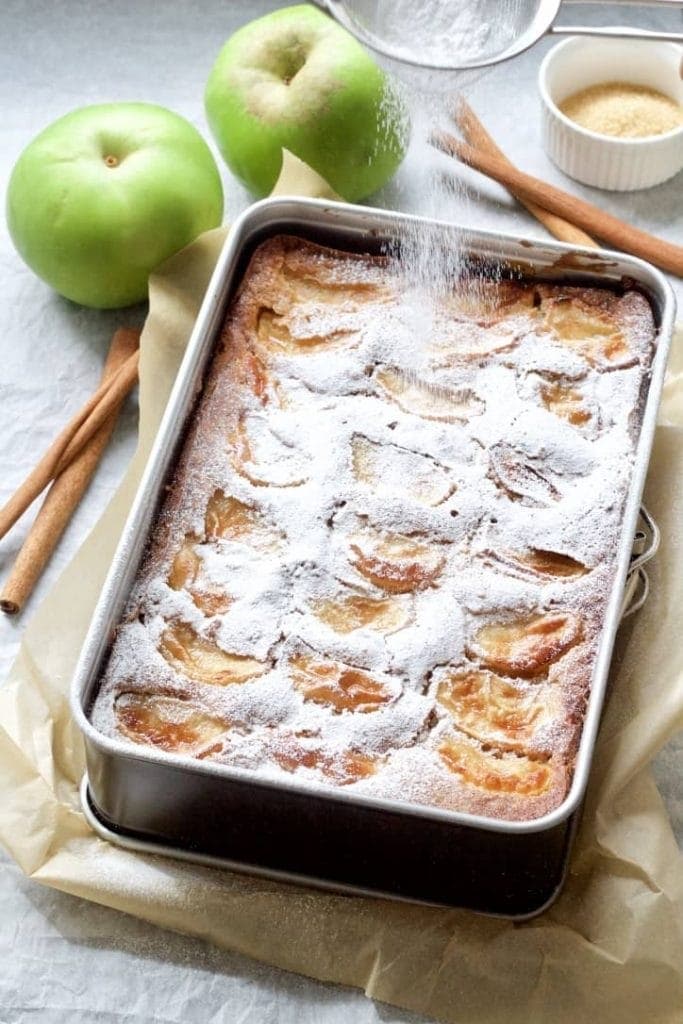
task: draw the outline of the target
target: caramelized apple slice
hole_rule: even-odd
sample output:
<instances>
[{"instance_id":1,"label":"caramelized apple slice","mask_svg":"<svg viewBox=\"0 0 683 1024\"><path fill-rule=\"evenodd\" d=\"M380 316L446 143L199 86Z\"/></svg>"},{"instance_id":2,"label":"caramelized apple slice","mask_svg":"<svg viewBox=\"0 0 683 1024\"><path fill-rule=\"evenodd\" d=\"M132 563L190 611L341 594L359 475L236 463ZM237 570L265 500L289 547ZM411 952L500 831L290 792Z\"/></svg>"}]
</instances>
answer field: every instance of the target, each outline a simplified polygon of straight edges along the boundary
<instances>
[{"instance_id":1,"label":"caramelized apple slice","mask_svg":"<svg viewBox=\"0 0 683 1024\"><path fill-rule=\"evenodd\" d=\"M448 308L456 315L470 317L480 324L493 324L503 317L522 314L533 315L536 300L533 287L525 286L512 281L503 281L497 282L466 278L459 282L451 297L447 301Z\"/></svg>"},{"instance_id":2,"label":"caramelized apple slice","mask_svg":"<svg viewBox=\"0 0 683 1024\"><path fill-rule=\"evenodd\" d=\"M492 563L514 575L536 579L540 578L553 579L569 579L581 576L589 571L588 567L579 561L565 554L541 549L531 549L527 551L515 551L511 550L498 552L489 550L484 553L484 557L487 562Z\"/></svg>"},{"instance_id":3,"label":"caramelized apple slice","mask_svg":"<svg viewBox=\"0 0 683 1024\"><path fill-rule=\"evenodd\" d=\"M203 590L199 585L189 590L191 598L196 607L208 617L225 614L233 604L233 598L227 594L216 589L208 588Z\"/></svg>"},{"instance_id":4,"label":"caramelized apple slice","mask_svg":"<svg viewBox=\"0 0 683 1024\"><path fill-rule=\"evenodd\" d=\"M442 367L456 365L462 361L478 360L486 356L513 348L529 325L529 317L538 317L538 312L533 306L533 292L522 294L513 291L507 298L503 298L500 290L493 286L493 291L466 290L447 300L437 312L432 330L435 340L430 347L436 358L436 365Z\"/></svg>"},{"instance_id":5,"label":"caramelized apple slice","mask_svg":"<svg viewBox=\"0 0 683 1024\"><path fill-rule=\"evenodd\" d=\"M598 310L585 308L576 299L570 300L556 299L544 302L544 324L558 342L576 351L594 367L622 364L635 360L622 333L612 321L599 315Z\"/></svg>"},{"instance_id":6,"label":"caramelized apple slice","mask_svg":"<svg viewBox=\"0 0 683 1024\"><path fill-rule=\"evenodd\" d=\"M458 670L447 670L443 674L436 693L437 700L453 717L458 729L483 742L492 740L515 746L522 741L529 741L540 725L548 716L550 710L548 697L538 686L525 690L489 671L465 668Z\"/></svg>"},{"instance_id":7,"label":"caramelized apple slice","mask_svg":"<svg viewBox=\"0 0 683 1024\"><path fill-rule=\"evenodd\" d=\"M300 768L314 769L320 771L326 779L339 785L347 785L372 775L376 770L375 760L367 755L351 749L338 753L325 750L317 743L302 739L295 735L290 734L279 738L273 749L273 758L285 771L294 773Z\"/></svg>"},{"instance_id":8,"label":"caramelized apple slice","mask_svg":"<svg viewBox=\"0 0 683 1024\"><path fill-rule=\"evenodd\" d=\"M513 753L497 755L491 752L485 752L464 739L449 738L439 746L438 751L443 761L450 771L460 776L468 783L493 794L513 794L519 796L536 796L545 792L550 786L552 779L552 771L548 765Z\"/></svg>"},{"instance_id":9,"label":"caramelized apple slice","mask_svg":"<svg viewBox=\"0 0 683 1024\"><path fill-rule=\"evenodd\" d=\"M427 419L448 422L466 422L472 417L484 412L485 404L473 391L466 389L457 390L430 384L393 367L380 367L375 374L375 378L385 392L403 411L417 415Z\"/></svg>"},{"instance_id":10,"label":"caramelized apple slice","mask_svg":"<svg viewBox=\"0 0 683 1024\"><path fill-rule=\"evenodd\" d=\"M276 530L268 525L256 508L246 504L218 489L213 493L207 505L205 516L205 532L208 540L217 540L221 539L245 542L260 548L273 548L280 538Z\"/></svg>"},{"instance_id":11,"label":"caramelized apple slice","mask_svg":"<svg viewBox=\"0 0 683 1024\"><path fill-rule=\"evenodd\" d=\"M263 361L259 356L252 352L248 352L245 356L245 367L248 383L252 391L261 402L262 405L266 405L269 399L269 385L271 384L266 367Z\"/></svg>"},{"instance_id":12,"label":"caramelized apple slice","mask_svg":"<svg viewBox=\"0 0 683 1024\"><path fill-rule=\"evenodd\" d=\"M273 347L291 355L296 355L315 352L323 348L335 347L349 341L352 337L357 336L357 331L350 329L325 329L325 321L321 321L319 315L308 318L300 311L296 318L289 318L279 315L270 309L261 309L258 320L258 337L264 346Z\"/></svg>"},{"instance_id":13,"label":"caramelized apple slice","mask_svg":"<svg viewBox=\"0 0 683 1024\"><path fill-rule=\"evenodd\" d=\"M516 557L517 562L536 574L545 576L566 578L584 575L588 570L586 565L565 554L541 549L532 549L523 555L517 552Z\"/></svg>"},{"instance_id":14,"label":"caramelized apple slice","mask_svg":"<svg viewBox=\"0 0 683 1024\"><path fill-rule=\"evenodd\" d=\"M356 309L361 304L365 305L370 301L380 301L392 296L390 289L370 280L366 274L360 274L356 279L346 280L334 275L334 271L314 276L311 271L297 268L292 263L286 262L283 268L283 276L289 287L293 301L297 304L307 303L330 306L345 309Z\"/></svg>"},{"instance_id":15,"label":"caramelized apple slice","mask_svg":"<svg viewBox=\"0 0 683 1024\"><path fill-rule=\"evenodd\" d=\"M491 447L489 454L490 476L507 494L510 499L527 505L546 506L560 499L561 495L548 476L531 466L522 453L506 442L499 442Z\"/></svg>"},{"instance_id":16,"label":"caramelized apple slice","mask_svg":"<svg viewBox=\"0 0 683 1024\"><path fill-rule=\"evenodd\" d=\"M581 624L579 619L571 613L548 613L487 625L479 629L467 653L477 658L488 668L505 675L532 678L544 672L546 668L565 654L581 638Z\"/></svg>"},{"instance_id":17,"label":"caramelized apple slice","mask_svg":"<svg viewBox=\"0 0 683 1024\"><path fill-rule=\"evenodd\" d=\"M435 546L397 534L383 535L360 535L350 544L353 554L352 565L361 575L375 586L390 593L404 593L424 589L433 584L445 565L445 558Z\"/></svg>"},{"instance_id":18,"label":"caramelized apple slice","mask_svg":"<svg viewBox=\"0 0 683 1024\"><path fill-rule=\"evenodd\" d=\"M565 420L573 426L580 427L586 426L594 417L594 413L579 390L559 381L549 383L541 386L541 397L546 408L555 415Z\"/></svg>"},{"instance_id":19,"label":"caramelized apple slice","mask_svg":"<svg viewBox=\"0 0 683 1024\"><path fill-rule=\"evenodd\" d=\"M407 624L410 618L410 613L404 599L396 598L374 598L359 594L354 594L335 600L325 600L318 603L314 610L317 617L337 633L347 634L357 629L366 628L385 634L397 632Z\"/></svg>"},{"instance_id":20,"label":"caramelized apple slice","mask_svg":"<svg viewBox=\"0 0 683 1024\"><path fill-rule=\"evenodd\" d=\"M232 448L232 463L237 472L244 476L255 486L289 487L301 485L307 478L305 457L303 453L293 445L282 440L271 428L262 416L246 414L240 420L230 440Z\"/></svg>"},{"instance_id":21,"label":"caramelized apple slice","mask_svg":"<svg viewBox=\"0 0 683 1024\"><path fill-rule=\"evenodd\" d=\"M388 443L375 442L357 433L352 439L352 461L354 476L360 482L370 485L376 494L401 497L407 496L425 506L436 506L448 498L456 490L446 468L431 457Z\"/></svg>"},{"instance_id":22,"label":"caramelized apple slice","mask_svg":"<svg viewBox=\"0 0 683 1024\"><path fill-rule=\"evenodd\" d=\"M196 551L197 538L193 535L189 535L174 557L168 577L168 585L175 590L185 589L189 594L193 602L205 615L212 616L226 612L232 603L231 597L225 593L216 589L203 587L198 583L201 567L201 559Z\"/></svg>"},{"instance_id":23,"label":"caramelized apple slice","mask_svg":"<svg viewBox=\"0 0 683 1024\"><path fill-rule=\"evenodd\" d=\"M192 627L185 623L178 621L168 627L162 636L159 646L159 652L174 669L194 680L218 686L224 686L235 683L242 683L264 673L268 667L267 663L242 655L227 652L209 640L197 636Z\"/></svg>"},{"instance_id":24,"label":"caramelized apple slice","mask_svg":"<svg viewBox=\"0 0 683 1024\"><path fill-rule=\"evenodd\" d=\"M183 544L176 554L171 565L168 578L168 585L175 590L188 589L196 580L201 568L201 559L196 551L196 546L199 541L195 535L187 535Z\"/></svg>"},{"instance_id":25,"label":"caramelized apple slice","mask_svg":"<svg viewBox=\"0 0 683 1024\"><path fill-rule=\"evenodd\" d=\"M509 324L502 322L494 327L480 325L469 320L455 321L436 324L434 330L437 338L429 346L429 350L432 354L432 365L436 368L446 368L455 366L464 361L480 360L489 355L511 349L517 344L522 333L521 327L513 321Z\"/></svg>"},{"instance_id":26,"label":"caramelized apple slice","mask_svg":"<svg viewBox=\"0 0 683 1024\"><path fill-rule=\"evenodd\" d=\"M289 663L294 685L303 695L305 700L329 706L336 712L348 711L371 712L393 701L395 696L387 686L364 671L340 662L317 659L313 656L300 654L293 656Z\"/></svg>"},{"instance_id":27,"label":"caramelized apple slice","mask_svg":"<svg viewBox=\"0 0 683 1024\"><path fill-rule=\"evenodd\" d=\"M204 756L221 748L217 741L228 729L227 723L194 708L191 703L173 697L150 693L125 692L118 695L115 702L115 715L119 732L135 743L155 746L166 751L197 756Z\"/></svg>"}]
</instances>

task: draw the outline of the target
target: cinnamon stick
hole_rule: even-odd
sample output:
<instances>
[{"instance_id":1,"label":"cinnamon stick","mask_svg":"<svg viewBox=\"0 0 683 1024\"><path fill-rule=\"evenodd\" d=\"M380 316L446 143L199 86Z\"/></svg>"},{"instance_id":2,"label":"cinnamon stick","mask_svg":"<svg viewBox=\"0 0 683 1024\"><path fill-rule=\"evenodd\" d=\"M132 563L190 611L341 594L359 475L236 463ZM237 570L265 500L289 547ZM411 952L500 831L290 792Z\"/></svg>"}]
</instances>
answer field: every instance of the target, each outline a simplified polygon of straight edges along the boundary
<instances>
[{"instance_id":1,"label":"cinnamon stick","mask_svg":"<svg viewBox=\"0 0 683 1024\"><path fill-rule=\"evenodd\" d=\"M452 117L468 143L474 148L497 157L514 169L514 165L496 143L465 99L460 97ZM565 219L524 198L513 189L508 190L527 210L535 218L557 239L572 244L591 247L598 247L598 243L588 234Z\"/></svg>"},{"instance_id":2,"label":"cinnamon stick","mask_svg":"<svg viewBox=\"0 0 683 1024\"><path fill-rule=\"evenodd\" d=\"M136 381L138 373L139 354L136 348L123 362L108 382L110 386L88 418L75 433L61 457L55 470L55 476L63 472L75 459L110 416L112 411L117 409ZM139 343L139 332L133 331L136 335Z\"/></svg>"},{"instance_id":3,"label":"cinnamon stick","mask_svg":"<svg viewBox=\"0 0 683 1024\"><path fill-rule=\"evenodd\" d=\"M95 393L61 432L23 483L0 511L0 538L2 538L50 482L69 465L126 395L137 379L138 353L134 352L107 381L102 384Z\"/></svg>"},{"instance_id":4,"label":"cinnamon stick","mask_svg":"<svg viewBox=\"0 0 683 1024\"><path fill-rule=\"evenodd\" d=\"M591 204L521 171L497 157L462 142L450 134L441 132L434 135L431 141L434 146L518 193L520 197L535 203L575 224L584 230L598 237L613 247L645 259L664 270L683 277L683 248L636 228Z\"/></svg>"},{"instance_id":5,"label":"cinnamon stick","mask_svg":"<svg viewBox=\"0 0 683 1024\"><path fill-rule=\"evenodd\" d=\"M0 609L7 614L15 614L22 609L81 499L105 449L115 426L121 399L71 462L56 478L47 495L11 570L0 595ZM103 370L101 384L110 383L119 370L137 353L140 331L123 327L114 334ZM97 409L104 405L102 401Z\"/></svg>"}]
</instances>

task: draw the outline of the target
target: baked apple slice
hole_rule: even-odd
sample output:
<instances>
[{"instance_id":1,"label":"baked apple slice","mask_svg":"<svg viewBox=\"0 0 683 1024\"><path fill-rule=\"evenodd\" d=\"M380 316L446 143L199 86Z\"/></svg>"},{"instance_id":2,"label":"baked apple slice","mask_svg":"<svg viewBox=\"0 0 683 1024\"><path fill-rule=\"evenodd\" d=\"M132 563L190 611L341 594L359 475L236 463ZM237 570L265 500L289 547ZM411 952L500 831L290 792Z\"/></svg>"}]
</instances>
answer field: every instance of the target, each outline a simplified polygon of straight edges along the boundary
<instances>
[{"instance_id":1,"label":"baked apple slice","mask_svg":"<svg viewBox=\"0 0 683 1024\"><path fill-rule=\"evenodd\" d=\"M578 428L586 427L597 419L596 411L577 388L558 380L541 385L541 398L548 411Z\"/></svg>"},{"instance_id":2,"label":"baked apple slice","mask_svg":"<svg viewBox=\"0 0 683 1024\"><path fill-rule=\"evenodd\" d=\"M361 628L368 628L383 634L392 634L403 628L410 620L411 614L405 599L394 597L376 598L361 594L352 593L348 596L342 596L337 599L320 600L313 608L314 614L323 622L336 632L342 634L347 634Z\"/></svg>"},{"instance_id":3,"label":"baked apple slice","mask_svg":"<svg viewBox=\"0 0 683 1024\"><path fill-rule=\"evenodd\" d=\"M388 443L374 441L360 434L354 434L351 444L353 472L356 480L371 487L375 494L401 498L407 497L425 506L437 506L447 499L455 490L455 485L451 480L447 469L431 457Z\"/></svg>"},{"instance_id":4,"label":"baked apple slice","mask_svg":"<svg viewBox=\"0 0 683 1024\"><path fill-rule=\"evenodd\" d=\"M172 668L190 678L205 683L218 686L242 683L261 675L268 670L269 664L247 656L227 652L211 641L198 636L191 626L181 621L174 621L163 634L158 647L160 653Z\"/></svg>"},{"instance_id":5,"label":"baked apple slice","mask_svg":"<svg viewBox=\"0 0 683 1024\"><path fill-rule=\"evenodd\" d=\"M491 741L500 743L507 747L518 748L531 740L540 727L552 715L553 700L540 686L521 687L489 671L472 668L446 669L441 675L436 692L436 700L452 717L458 729L484 743Z\"/></svg>"},{"instance_id":6,"label":"baked apple slice","mask_svg":"<svg viewBox=\"0 0 683 1024\"><path fill-rule=\"evenodd\" d=\"M201 559L196 550L198 539L193 535L189 535L173 559L167 580L169 586L175 590L186 590L197 608L207 616L211 616L225 613L232 603L232 598L226 593L213 588L202 587L198 580L201 570Z\"/></svg>"},{"instance_id":7,"label":"baked apple slice","mask_svg":"<svg viewBox=\"0 0 683 1024\"><path fill-rule=\"evenodd\" d=\"M369 713L394 701L397 695L386 684L362 670L341 662L319 658L313 655L299 654L290 658L289 669L295 687L303 696L305 700L330 707L336 712L347 711Z\"/></svg>"},{"instance_id":8,"label":"baked apple slice","mask_svg":"<svg viewBox=\"0 0 683 1024\"><path fill-rule=\"evenodd\" d=\"M551 786L553 774L548 764L515 754L482 750L466 739L449 737L438 748L439 755L448 769L459 776L467 783L492 794L508 794L526 797L542 795Z\"/></svg>"},{"instance_id":9,"label":"baked apple slice","mask_svg":"<svg viewBox=\"0 0 683 1024\"><path fill-rule=\"evenodd\" d=\"M194 535L188 535L174 557L168 576L168 584L173 590L187 589L195 583L201 569L201 559L196 550L199 539Z\"/></svg>"},{"instance_id":10,"label":"baked apple slice","mask_svg":"<svg viewBox=\"0 0 683 1024\"><path fill-rule=\"evenodd\" d=\"M351 563L356 571L372 584L380 589L393 594L409 593L432 586L442 571L446 561L445 557L436 545L398 534L374 534L370 533L355 536L350 545L352 554Z\"/></svg>"},{"instance_id":11,"label":"baked apple slice","mask_svg":"<svg viewBox=\"0 0 683 1024\"><path fill-rule=\"evenodd\" d=\"M290 733L278 738L277 742L273 744L272 757L286 772L295 773L299 768L316 769L329 781L338 785L348 785L374 774L376 770L376 760L358 751L351 749L340 752L333 752L324 748L317 742Z\"/></svg>"},{"instance_id":12,"label":"baked apple slice","mask_svg":"<svg viewBox=\"0 0 683 1024\"><path fill-rule=\"evenodd\" d=\"M549 473L544 473L530 465L524 454L506 442L499 442L489 449L489 476L508 496L511 500L538 507L548 506L560 499L561 495L552 480Z\"/></svg>"},{"instance_id":13,"label":"baked apple slice","mask_svg":"<svg viewBox=\"0 0 683 1024\"><path fill-rule=\"evenodd\" d=\"M405 412L417 415L426 419L452 423L459 422L464 423L485 410L485 403L470 389L454 389L429 383L394 367L385 366L377 368L374 377L386 395Z\"/></svg>"},{"instance_id":14,"label":"baked apple slice","mask_svg":"<svg viewBox=\"0 0 683 1024\"><path fill-rule=\"evenodd\" d=\"M536 580L547 580L574 579L586 574L589 570L586 565L566 554L542 549L532 548L525 551L508 550L498 551L488 550L482 553L483 560L514 576L530 578Z\"/></svg>"},{"instance_id":15,"label":"baked apple slice","mask_svg":"<svg viewBox=\"0 0 683 1024\"><path fill-rule=\"evenodd\" d=\"M250 351L245 354L243 363L247 385L263 406L267 405L275 388L276 384L269 376L265 363L256 353Z\"/></svg>"},{"instance_id":16,"label":"baked apple slice","mask_svg":"<svg viewBox=\"0 0 683 1024\"><path fill-rule=\"evenodd\" d=\"M205 756L220 749L221 744L217 742L228 730L228 724L197 709L188 701L165 695L129 691L118 694L114 706L117 728L122 735L136 743L154 746L166 751L195 756Z\"/></svg>"},{"instance_id":17,"label":"baked apple slice","mask_svg":"<svg viewBox=\"0 0 683 1024\"><path fill-rule=\"evenodd\" d=\"M276 529L268 524L256 508L242 502L233 496L225 494L222 489L217 489L212 495L207 505L205 515L205 535L207 540L227 540L243 542L258 548L269 549L275 547L281 538Z\"/></svg>"},{"instance_id":18,"label":"baked apple slice","mask_svg":"<svg viewBox=\"0 0 683 1024\"><path fill-rule=\"evenodd\" d=\"M307 303L316 306L329 306L346 311L366 307L369 302L385 301L393 297L394 291L378 280L372 280L372 272L366 263L356 277L345 279L337 273L333 267L326 268L320 267L320 273L312 274L310 268L297 267L296 262L287 258L282 269L282 276L287 286L293 304L298 305Z\"/></svg>"},{"instance_id":19,"label":"baked apple slice","mask_svg":"<svg viewBox=\"0 0 683 1024\"><path fill-rule=\"evenodd\" d=\"M635 355L631 352L623 335L612 319L600 315L599 310L583 306L577 298L569 299L556 298L543 301L543 324L557 342L570 348L585 358L590 365L599 368L614 368L633 364L636 360Z\"/></svg>"},{"instance_id":20,"label":"baked apple slice","mask_svg":"<svg viewBox=\"0 0 683 1024\"><path fill-rule=\"evenodd\" d=\"M259 340L265 348L276 348L288 355L297 355L314 353L324 349L340 346L358 338L358 330L334 328L326 326L326 321L321 319L320 312L312 311L307 317L304 310L298 310L295 316L287 316L279 315L271 309L263 308L259 314L257 331Z\"/></svg>"},{"instance_id":21,"label":"baked apple slice","mask_svg":"<svg viewBox=\"0 0 683 1024\"><path fill-rule=\"evenodd\" d=\"M465 278L460 282L446 301L446 307L455 315L469 317L481 324L491 325L506 317L521 315L532 316L537 315L535 289L531 286L523 285L513 281L484 281L480 279Z\"/></svg>"},{"instance_id":22,"label":"baked apple slice","mask_svg":"<svg viewBox=\"0 0 683 1024\"><path fill-rule=\"evenodd\" d=\"M445 309L438 312L432 327L433 340L428 347L433 365L437 368L453 367L464 362L478 361L488 356L514 348L529 325L525 321L527 313L532 314L533 310L524 310L523 320L511 307L506 315L472 317Z\"/></svg>"},{"instance_id":23,"label":"baked apple slice","mask_svg":"<svg viewBox=\"0 0 683 1024\"><path fill-rule=\"evenodd\" d=\"M545 672L549 665L557 661L581 638L582 632L580 619L571 613L547 612L499 623L488 624L479 629L473 640L468 646L468 655L479 660L485 667L502 674L514 677L533 678Z\"/></svg>"},{"instance_id":24,"label":"baked apple slice","mask_svg":"<svg viewBox=\"0 0 683 1024\"><path fill-rule=\"evenodd\" d=\"M247 413L241 417L230 439L231 445L231 460L235 470L256 486L290 487L302 485L307 479L307 465L304 453L293 444L286 442L275 433L263 416Z\"/></svg>"}]
</instances>

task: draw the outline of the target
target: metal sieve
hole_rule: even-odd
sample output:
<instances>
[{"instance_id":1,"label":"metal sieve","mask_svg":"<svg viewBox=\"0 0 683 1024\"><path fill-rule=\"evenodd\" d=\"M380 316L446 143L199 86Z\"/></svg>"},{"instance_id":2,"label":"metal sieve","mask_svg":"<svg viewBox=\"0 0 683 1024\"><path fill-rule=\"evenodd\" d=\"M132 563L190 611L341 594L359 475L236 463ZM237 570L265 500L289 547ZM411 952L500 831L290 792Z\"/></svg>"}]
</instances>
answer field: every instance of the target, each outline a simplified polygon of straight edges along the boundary
<instances>
[{"instance_id":1,"label":"metal sieve","mask_svg":"<svg viewBox=\"0 0 683 1024\"><path fill-rule=\"evenodd\" d=\"M361 42L380 54L404 64L439 71L462 71L487 67L514 57L528 49L546 34L597 36L615 38L636 38L683 43L683 33L656 31L629 26L556 26L554 22L563 0L426 0L420 3L404 3L393 0L316 0L317 4L329 13ZM679 0L620 0L620 6L626 4L675 8L683 7ZM588 0L565 0L566 3L582 3Z\"/></svg>"}]
</instances>

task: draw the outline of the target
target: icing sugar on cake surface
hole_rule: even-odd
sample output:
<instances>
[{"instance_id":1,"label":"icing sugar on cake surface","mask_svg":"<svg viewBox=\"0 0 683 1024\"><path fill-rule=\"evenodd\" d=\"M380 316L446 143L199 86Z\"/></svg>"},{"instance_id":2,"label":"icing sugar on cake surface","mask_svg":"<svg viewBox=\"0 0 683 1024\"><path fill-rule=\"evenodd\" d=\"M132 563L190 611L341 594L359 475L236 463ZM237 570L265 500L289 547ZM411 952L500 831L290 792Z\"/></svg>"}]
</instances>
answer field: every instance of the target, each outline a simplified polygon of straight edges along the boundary
<instances>
[{"instance_id":1,"label":"icing sugar on cake surface","mask_svg":"<svg viewBox=\"0 0 683 1024\"><path fill-rule=\"evenodd\" d=\"M465 283L431 301L386 258L355 256L281 236L258 247L232 306L192 425L114 644L92 715L95 726L130 742L247 769L259 775L513 819L536 818L561 802L569 784L607 598L612 585L622 512L631 471L643 387L653 350L654 326L648 303L637 293L499 281Z\"/></svg>"}]
</instances>

